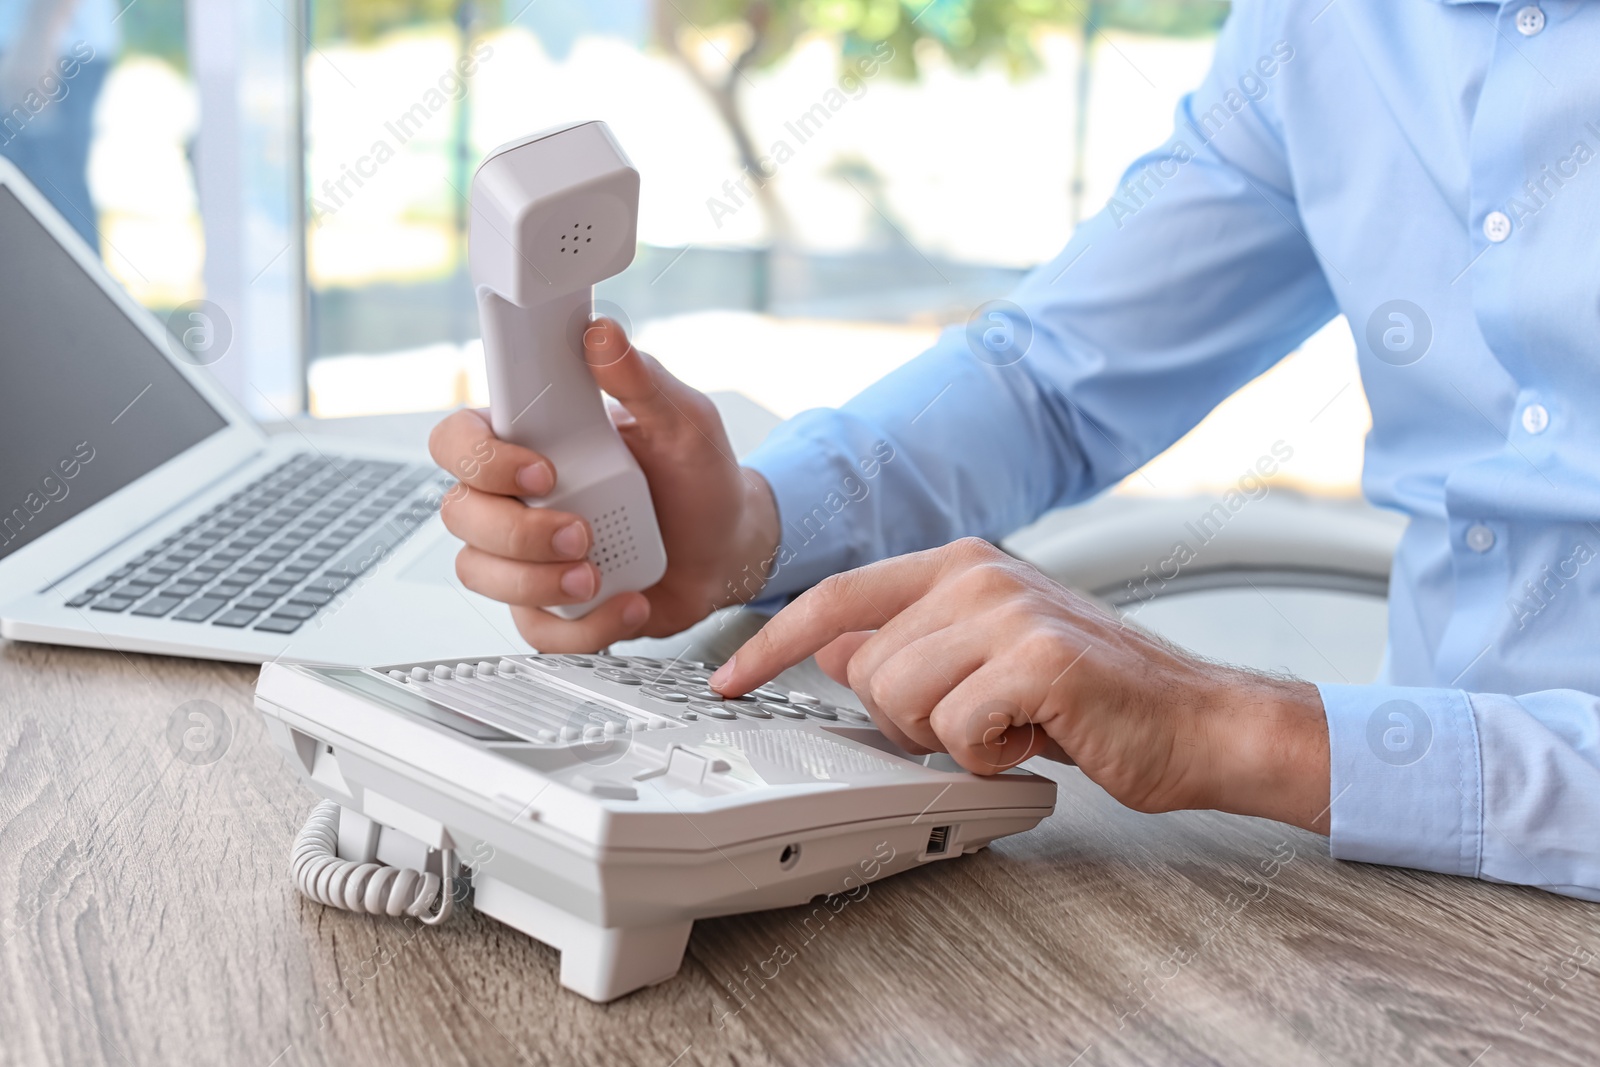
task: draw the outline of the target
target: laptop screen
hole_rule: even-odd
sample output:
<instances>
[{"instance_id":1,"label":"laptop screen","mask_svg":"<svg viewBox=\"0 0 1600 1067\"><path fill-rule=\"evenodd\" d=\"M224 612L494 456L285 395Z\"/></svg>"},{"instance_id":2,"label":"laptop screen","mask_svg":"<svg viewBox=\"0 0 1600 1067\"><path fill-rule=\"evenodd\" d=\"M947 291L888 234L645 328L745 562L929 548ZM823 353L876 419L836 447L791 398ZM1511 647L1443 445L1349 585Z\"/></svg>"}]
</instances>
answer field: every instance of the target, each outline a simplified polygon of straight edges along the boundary
<instances>
[{"instance_id":1,"label":"laptop screen","mask_svg":"<svg viewBox=\"0 0 1600 1067\"><path fill-rule=\"evenodd\" d=\"M195 389L5 186L0 185L0 559L5 557L226 426L227 422Z\"/></svg>"}]
</instances>

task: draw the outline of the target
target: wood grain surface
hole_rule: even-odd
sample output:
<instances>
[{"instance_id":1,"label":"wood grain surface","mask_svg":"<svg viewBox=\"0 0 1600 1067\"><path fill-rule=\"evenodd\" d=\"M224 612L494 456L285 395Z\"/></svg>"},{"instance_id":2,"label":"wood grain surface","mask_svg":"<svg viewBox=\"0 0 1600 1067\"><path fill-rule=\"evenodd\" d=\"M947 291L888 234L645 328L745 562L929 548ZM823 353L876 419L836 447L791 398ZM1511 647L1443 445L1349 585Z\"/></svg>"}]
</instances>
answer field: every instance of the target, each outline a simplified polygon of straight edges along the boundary
<instances>
[{"instance_id":1,"label":"wood grain surface","mask_svg":"<svg viewBox=\"0 0 1600 1067\"><path fill-rule=\"evenodd\" d=\"M10 643L0 653L0 1064L476 1065L485 1064L1292 1064L1593 1065L1600 1042L1600 908L1530 890L1332 861L1321 838L1266 822L1200 812L1151 817L1120 809L1071 768L1044 767L1061 784L1056 814L1036 829L978 854L885 880L837 910L802 908L699 922L678 978L600 1007L559 988L553 950L472 913L437 929L326 910L299 897L286 874L290 842L312 805L250 708L254 668ZM223 707L232 733L222 757L206 765L179 760L168 733L176 709L195 699Z\"/></svg>"}]
</instances>

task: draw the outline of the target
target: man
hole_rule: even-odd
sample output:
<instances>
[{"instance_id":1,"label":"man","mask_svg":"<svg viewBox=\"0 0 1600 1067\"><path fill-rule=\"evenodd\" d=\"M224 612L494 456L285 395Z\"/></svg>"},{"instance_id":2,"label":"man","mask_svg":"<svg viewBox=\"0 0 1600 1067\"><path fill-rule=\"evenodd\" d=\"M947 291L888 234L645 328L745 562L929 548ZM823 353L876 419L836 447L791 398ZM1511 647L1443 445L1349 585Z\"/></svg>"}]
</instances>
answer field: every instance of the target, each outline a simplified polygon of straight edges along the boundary
<instances>
[{"instance_id":1,"label":"man","mask_svg":"<svg viewBox=\"0 0 1600 1067\"><path fill-rule=\"evenodd\" d=\"M746 574L767 577L763 597L804 592L724 665L712 684L740 694L811 653L854 688L886 733L913 751L944 748L975 772L1037 753L1070 758L1117 800L1146 812L1201 807L1274 818L1330 835L1334 856L1527 884L1600 900L1600 563L1600 289L1600 4L1493 4L1438 0L1249 0L1235 4L1205 84L1181 103L1171 140L1134 164L1113 201L1014 293L1006 324L1033 337L1023 359L988 359L959 330L837 411L808 412L784 425L738 470L712 406L627 343L613 323L589 332L595 380L624 407L620 428L650 478L670 561L667 577L648 593L619 595L576 622L540 610L589 597L598 575L583 559L591 534L577 517L521 508L511 495L546 493L559 475L543 458L500 444L444 516L466 543L457 568L467 586L511 603L522 634L541 650L593 649L630 636L668 634L747 594ZM1411 517L1392 569L1388 657L1380 685L1313 685L1202 663L1114 619L982 542L1114 484L1341 311L1353 325L1373 418L1363 482L1367 498ZM433 454L452 472L490 435L479 415L461 411L436 428ZM874 491L834 513L817 507L877 458Z\"/></svg>"}]
</instances>

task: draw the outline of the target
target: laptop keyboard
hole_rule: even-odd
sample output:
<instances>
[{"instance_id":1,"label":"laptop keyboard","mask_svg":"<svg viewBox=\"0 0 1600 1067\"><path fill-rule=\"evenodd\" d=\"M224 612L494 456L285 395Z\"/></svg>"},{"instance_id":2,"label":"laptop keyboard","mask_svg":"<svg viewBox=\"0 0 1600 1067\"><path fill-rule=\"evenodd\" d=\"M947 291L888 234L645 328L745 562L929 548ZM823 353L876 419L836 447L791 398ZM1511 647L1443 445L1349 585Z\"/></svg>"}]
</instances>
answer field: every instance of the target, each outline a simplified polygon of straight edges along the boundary
<instances>
[{"instance_id":1,"label":"laptop keyboard","mask_svg":"<svg viewBox=\"0 0 1600 1067\"><path fill-rule=\"evenodd\" d=\"M435 467L394 462L326 459L302 452L237 492L127 564L107 574L65 603L69 607L282 634L292 633L323 610L407 537L438 508L441 494L452 481Z\"/></svg>"}]
</instances>

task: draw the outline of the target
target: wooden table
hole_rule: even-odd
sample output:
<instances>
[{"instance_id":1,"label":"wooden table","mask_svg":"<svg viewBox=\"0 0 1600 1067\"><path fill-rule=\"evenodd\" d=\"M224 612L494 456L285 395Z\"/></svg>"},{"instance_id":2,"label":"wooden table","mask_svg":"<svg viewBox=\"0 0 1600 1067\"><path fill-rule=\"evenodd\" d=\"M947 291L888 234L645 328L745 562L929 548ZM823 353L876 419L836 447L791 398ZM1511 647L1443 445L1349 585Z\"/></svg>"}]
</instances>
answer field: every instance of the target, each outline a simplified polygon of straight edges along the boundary
<instances>
[{"instance_id":1,"label":"wooden table","mask_svg":"<svg viewBox=\"0 0 1600 1067\"><path fill-rule=\"evenodd\" d=\"M0 653L0 1064L332 1064L951 1064L1594 1064L1600 1039L1600 908L1534 891L1329 860L1323 839L1275 824L1202 812L1150 817L1120 809L1071 768L1051 769L1061 786L1056 814L1036 829L978 854L892 878L806 928L804 908L698 922L678 978L600 1007L559 988L554 951L473 913L431 930L324 909L299 897L286 874L289 845L311 805L250 708L253 668L12 643ZM233 736L216 763L184 763L168 738L175 709L195 699L223 707Z\"/></svg>"}]
</instances>

